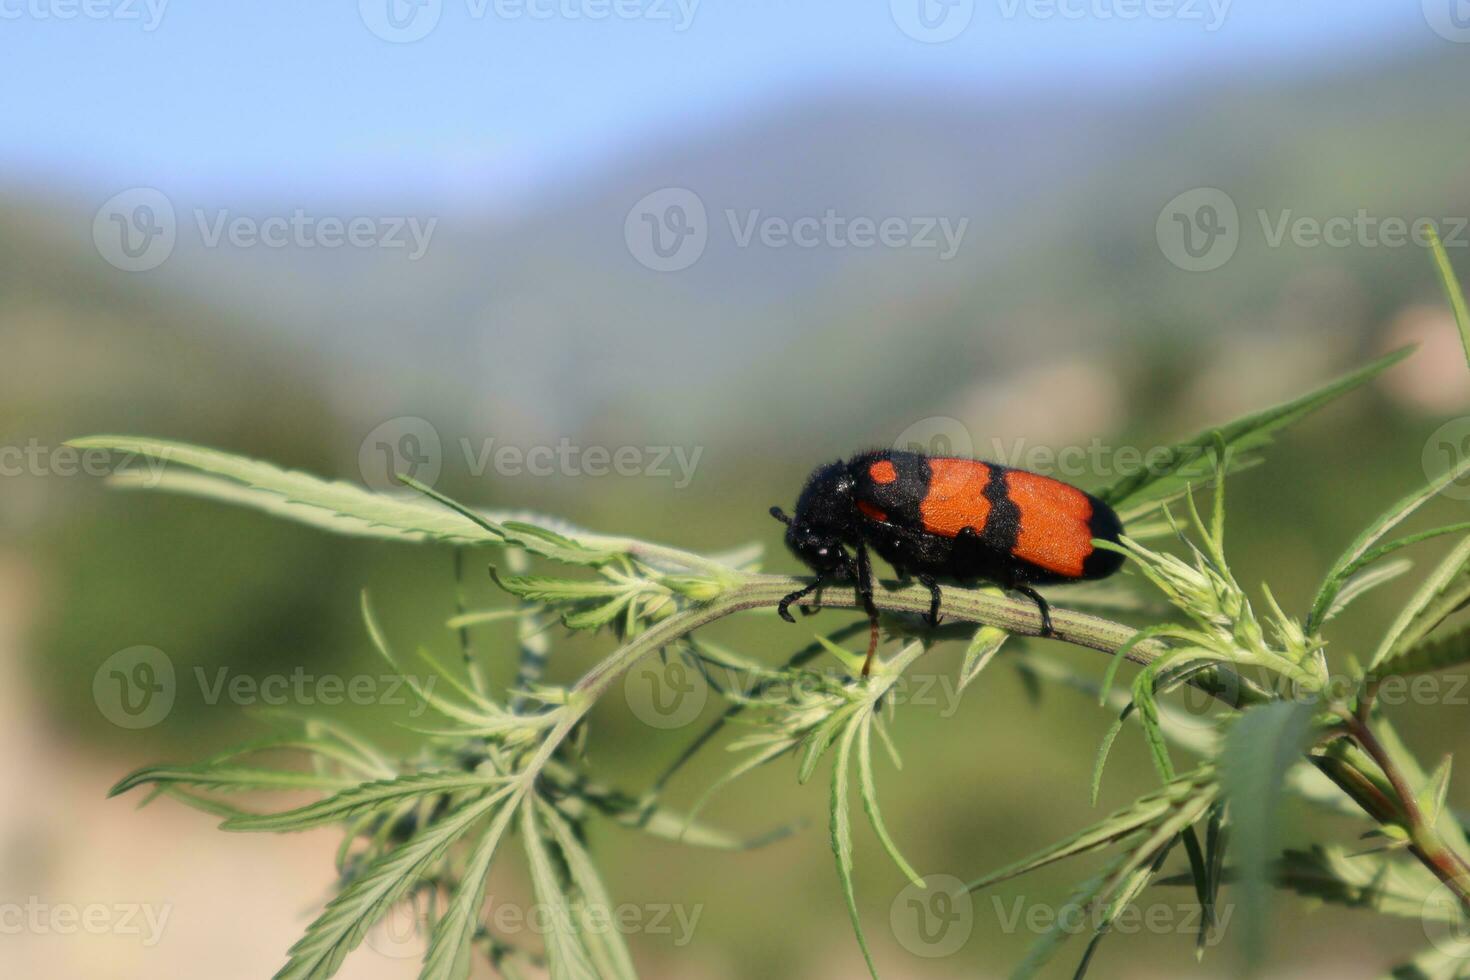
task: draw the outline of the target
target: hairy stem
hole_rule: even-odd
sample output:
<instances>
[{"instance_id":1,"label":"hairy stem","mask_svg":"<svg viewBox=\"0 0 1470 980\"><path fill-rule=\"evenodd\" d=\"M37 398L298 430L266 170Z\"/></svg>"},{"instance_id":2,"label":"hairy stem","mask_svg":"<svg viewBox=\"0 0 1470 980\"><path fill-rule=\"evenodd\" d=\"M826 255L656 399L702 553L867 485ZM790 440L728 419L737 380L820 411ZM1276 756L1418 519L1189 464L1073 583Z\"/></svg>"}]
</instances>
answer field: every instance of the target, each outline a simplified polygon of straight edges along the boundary
<instances>
[{"instance_id":1,"label":"hairy stem","mask_svg":"<svg viewBox=\"0 0 1470 980\"><path fill-rule=\"evenodd\" d=\"M676 613L629 640L577 681L557 723L525 768L518 792L528 791L557 748L616 679L636 661L707 624L743 610L775 607L784 596L808 583L788 576L749 575L716 598ZM1351 733L1386 774L1407 813L1418 813L1416 839L1410 850L1433 873L1448 886L1470 912L1470 878L1463 858L1444 845L1432 827L1427 827L1414 796L1383 746L1352 712L1344 712ZM949 589L944 591L943 614L951 620L995 626L1017 635L1042 636L1041 618L1034 602L984 591ZM1052 630L1048 638L1114 655L1139 631L1134 627L1076 611L1054 608L1050 612ZM1398 822L1396 810L1365 774L1344 760L1318 756L1310 760L1377 823ZM1235 708L1266 700L1269 696L1224 665L1191 677L1190 682ZM930 595L926 588L881 582L872 599L882 612L920 614L928 612ZM1168 651L1168 646L1147 638L1126 649L1127 660L1146 667ZM827 608L859 608L862 602L853 588L828 586L820 598Z\"/></svg>"}]
</instances>

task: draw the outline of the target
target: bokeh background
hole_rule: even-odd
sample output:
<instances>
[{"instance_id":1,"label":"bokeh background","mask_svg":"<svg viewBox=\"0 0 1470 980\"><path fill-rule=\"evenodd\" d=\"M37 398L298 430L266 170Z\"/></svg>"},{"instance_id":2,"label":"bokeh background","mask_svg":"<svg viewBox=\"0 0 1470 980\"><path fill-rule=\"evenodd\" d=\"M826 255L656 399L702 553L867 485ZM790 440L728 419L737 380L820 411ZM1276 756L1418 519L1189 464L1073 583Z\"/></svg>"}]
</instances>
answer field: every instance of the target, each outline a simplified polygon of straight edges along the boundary
<instances>
[{"instance_id":1,"label":"bokeh background","mask_svg":"<svg viewBox=\"0 0 1470 980\"><path fill-rule=\"evenodd\" d=\"M1229 521L1237 571L1300 611L1338 548L1387 501L1466 449L1470 379L1426 249L1404 239L1404 226L1436 220L1461 271L1470 268L1464 93L1470 85L1470 16L1459 1L1127 4L1123 0L791 3L402 0L218 5L33 0L0 6L0 351L0 679L0 901L8 909L132 905L167 911L159 934L1 924L0 973L8 977L267 977L328 894L333 835L224 836L207 817L167 801L141 811L105 790L136 764L192 760L266 729L246 704L210 696L195 678L379 674L355 609L366 586L399 644L453 651L454 567L447 549L345 540L200 500L108 492L60 448L69 436L113 431L191 440L354 482L382 483L385 445L461 500L554 513L588 527L706 550L762 542L770 569L796 571L765 508L790 503L810 466L860 447L933 437L993 458L1044 446L1150 447L1291 395L1390 348L1419 341L1421 351L1378 383L1308 420L1233 484ZM630 939L647 976L839 978L861 975L824 831L825 780L801 788L785 763L722 793L705 816L746 834L805 817L805 832L750 854L699 851L606 830L594 841L618 900L700 909L691 943L649 932ZM950 710L904 710L896 732L907 766L879 773L889 825L920 870L971 878L1094 820L1086 779L1110 714L1067 690L1031 692L1015 670L994 668ZM858 895L885 976L1001 976L1032 938L982 895L957 952L918 956L889 923L903 880L864 828L859 834ZM1373 976L1425 943L1418 924L1282 901L1273 976ZM163 650L180 677L173 709L147 728L114 725L94 696L94 675L110 655L141 644ZM658 730L616 699L597 713L594 764L631 790L646 784L698 729ZM1109 939L1092 966L1098 977L1236 974L1229 937L1197 967L1183 927ZM1465 700L1395 710L1422 759L1468 746ZM780 661L833 612L797 631L755 616L718 634L753 656ZM343 977L411 977L413 941L378 938L348 960ZM1101 806L1122 804L1154 780L1137 739L1120 739ZM1005 906L1059 903L1087 859L997 890ZM1408 586L1364 599L1333 652L1363 651ZM402 711L335 709L407 751ZM496 460L504 448L573 447L548 475ZM573 677L605 649L607 640L558 646L557 676ZM674 799L688 803L727 762L718 751L680 779ZM599 475L587 448L634 449L624 472ZM504 629L479 637L503 679L511 652ZM472 600L494 603L480 556L471 556ZM1095 487L1112 475L1091 464L1062 476ZM801 218L827 219L814 238L782 235ZM1469 493L1452 487L1436 517L1462 512ZM1092 671L1095 655L1058 648L1053 654ZM513 865L497 887L522 893Z\"/></svg>"}]
</instances>

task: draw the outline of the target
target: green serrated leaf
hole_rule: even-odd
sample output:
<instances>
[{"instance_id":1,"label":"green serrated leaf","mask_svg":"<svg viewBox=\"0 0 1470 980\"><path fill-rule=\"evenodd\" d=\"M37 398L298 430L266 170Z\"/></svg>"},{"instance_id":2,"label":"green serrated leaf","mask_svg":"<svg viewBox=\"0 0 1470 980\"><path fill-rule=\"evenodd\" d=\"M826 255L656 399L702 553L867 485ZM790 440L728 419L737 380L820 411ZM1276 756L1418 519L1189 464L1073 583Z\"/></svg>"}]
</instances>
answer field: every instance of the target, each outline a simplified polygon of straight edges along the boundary
<instances>
[{"instance_id":1,"label":"green serrated leaf","mask_svg":"<svg viewBox=\"0 0 1470 980\"><path fill-rule=\"evenodd\" d=\"M521 832L524 840L537 901L548 911L548 930L545 940L549 969L552 980L592 980L597 976L574 924L569 901L562 888L531 806L522 806Z\"/></svg>"},{"instance_id":2,"label":"green serrated leaf","mask_svg":"<svg viewBox=\"0 0 1470 980\"><path fill-rule=\"evenodd\" d=\"M803 748L802 758L798 773L798 782L804 784L809 780L821 758L853 715L849 711L837 711L830 715L807 736Z\"/></svg>"},{"instance_id":3,"label":"green serrated leaf","mask_svg":"<svg viewBox=\"0 0 1470 980\"><path fill-rule=\"evenodd\" d=\"M1249 708L1234 723L1226 737L1221 763L1221 782L1230 808L1236 864L1241 878L1242 944L1249 962L1258 962L1264 951L1269 911L1272 865L1280 837L1280 810L1289 769L1301 760L1311 738L1316 704L1303 701L1280 701Z\"/></svg>"},{"instance_id":4,"label":"green serrated leaf","mask_svg":"<svg viewBox=\"0 0 1470 980\"><path fill-rule=\"evenodd\" d=\"M446 794L489 790L504 782L504 778L460 771L417 773L387 780L364 783L342 791L326 799L284 812L232 818L221 825L222 830L248 832L293 832L336 823L369 811L411 800Z\"/></svg>"},{"instance_id":5,"label":"green serrated leaf","mask_svg":"<svg viewBox=\"0 0 1470 980\"><path fill-rule=\"evenodd\" d=\"M443 857L448 849L510 792L509 788L463 804L417 833L412 839L383 855L334 897L320 916L309 926L303 938L292 947L287 964L275 975L275 980L326 980L336 973L346 956L361 943L368 930L419 881L424 872Z\"/></svg>"},{"instance_id":6,"label":"green serrated leaf","mask_svg":"<svg viewBox=\"0 0 1470 980\"><path fill-rule=\"evenodd\" d=\"M1448 792L1453 759L1451 755L1446 754L1434 772L1428 777L1418 795L1418 802L1431 828L1437 824L1440 815L1443 811Z\"/></svg>"},{"instance_id":7,"label":"green serrated leaf","mask_svg":"<svg viewBox=\"0 0 1470 980\"><path fill-rule=\"evenodd\" d=\"M506 539L520 545L528 551L546 558L563 563L590 566L600 566L620 556L622 552L613 549L589 547L555 531L522 521L506 520L497 525Z\"/></svg>"},{"instance_id":8,"label":"green serrated leaf","mask_svg":"<svg viewBox=\"0 0 1470 980\"><path fill-rule=\"evenodd\" d=\"M842 890L850 919L863 956L873 980L880 980L860 919L852 877L853 864L848 793L848 771L859 722L854 721L843 730L833 768L830 804L830 837Z\"/></svg>"},{"instance_id":9,"label":"green serrated leaf","mask_svg":"<svg viewBox=\"0 0 1470 980\"><path fill-rule=\"evenodd\" d=\"M592 560L589 553L630 554L664 571L695 570L717 576L728 575L751 564L761 552L754 544L714 558L634 539L595 534L561 520L525 511L486 511L464 507L418 483L417 487L448 508L415 496L377 493L352 484L327 480L225 452L173 441L117 435L97 435L67 441L72 447L105 449L153 461L156 466L124 468L107 479L108 485L122 489L139 489L178 493L256 509L334 533L410 542L443 541L465 544L507 544L502 528L507 521L534 528L543 535L536 545L551 548L556 539L572 542L573 551L566 556L578 563ZM530 538L510 542L531 548Z\"/></svg>"},{"instance_id":10,"label":"green serrated leaf","mask_svg":"<svg viewBox=\"0 0 1470 980\"><path fill-rule=\"evenodd\" d=\"M1408 647L1377 666L1372 673L1378 677L1401 676L1433 672L1470 663L1470 624L1465 624L1440 636L1425 639Z\"/></svg>"},{"instance_id":11,"label":"green serrated leaf","mask_svg":"<svg viewBox=\"0 0 1470 980\"><path fill-rule=\"evenodd\" d=\"M626 584L600 579L571 579L538 575L505 575L491 565L490 571L492 578L501 589L519 598L541 602L565 602L623 595L629 590Z\"/></svg>"},{"instance_id":12,"label":"green serrated leaf","mask_svg":"<svg viewBox=\"0 0 1470 980\"><path fill-rule=\"evenodd\" d=\"M1370 670L1376 671L1380 666L1411 649L1450 614L1470 598L1470 536L1449 553L1430 574L1402 610L1381 641L1369 664Z\"/></svg>"},{"instance_id":13,"label":"green serrated leaf","mask_svg":"<svg viewBox=\"0 0 1470 980\"><path fill-rule=\"evenodd\" d=\"M464 980L470 973L473 939L480 924L480 913L484 904L490 866L518 805L513 801L502 804L475 846L466 862L453 896L434 926L419 980Z\"/></svg>"},{"instance_id":14,"label":"green serrated leaf","mask_svg":"<svg viewBox=\"0 0 1470 980\"><path fill-rule=\"evenodd\" d=\"M1064 859L1100 848L1164 824L1171 815L1207 807L1219 793L1214 767L1206 765L1180 777L1160 790L1142 797L1082 831L1037 853L969 883L966 888L973 891L1013 878Z\"/></svg>"},{"instance_id":15,"label":"green serrated leaf","mask_svg":"<svg viewBox=\"0 0 1470 980\"><path fill-rule=\"evenodd\" d=\"M1403 349L1389 354L1297 399L1248 415L1222 426L1208 430L1171 447L1159 463L1122 477L1096 495L1117 510L1146 500L1156 500L1178 491L1189 482L1197 483L1211 474L1207 450L1223 442L1233 455L1231 466L1240 467L1245 461L1240 454L1268 443L1274 433L1312 411L1370 380L1408 355L1412 349Z\"/></svg>"},{"instance_id":16,"label":"green serrated leaf","mask_svg":"<svg viewBox=\"0 0 1470 980\"><path fill-rule=\"evenodd\" d=\"M304 771L216 765L184 766L159 765L140 768L122 779L109 790L108 797L116 796L142 785L160 785L177 783L198 788L232 791L300 790L307 789L334 791L355 785L353 779Z\"/></svg>"},{"instance_id":17,"label":"green serrated leaf","mask_svg":"<svg viewBox=\"0 0 1470 980\"><path fill-rule=\"evenodd\" d=\"M882 845L894 862L910 881L921 888L925 887L924 880L898 850L887 829L878 802L871 758L871 736L872 714L865 714L859 723L858 760L860 783L860 795L869 820Z\"/></svg>"},{"instance_id":18,"label":"green serrated leaf","mask_svg":"<svg viewBox=\"0 0 1470 980\"><path fill-rule=\"evenodd\" d=\"M612 926L610 919L613 905L591 858L567 822L551 806L538 802L539 809L551 830L570 875L572 884L580 894L574 905L585 946L593 962L598 980L636 980L636 973L628 950L620 931Z\"/></svg>"},{"instance_id":19,"label":"green serrated leaf","mask_svg":"<svg viewBox=\"0 0 1470 980\"><path fill-rule=\"evenodd\" d=\"M1124 725L1128 715L1132 713L1133 707L1131 701L1110 726L1104 736L1095 759L1090 784L1090 805L1096 806L1099 798L1101 781L1106 762L1113 746Z\"/></svg>"},{"instance_id":20,"label":"green serrated leaf","mask_svg":"<svg viewBox=\"0 0 1470 980\"><path fill-rule=\"evenodd\" d=\"M1400 577L1414 566L1411 560L1404 558L1366 568L1343 581L1328 606L1318 619L1309 624L1313 628L1318 628L1331 621L1359 597L1374 588Z\"/></svg>"},{"instance_id":21,"label":"green serrated leaf","mask_svg":"<svg viewBox=\"0 0 1470 980\"><path fill-rule=\"evenodd\" d=\"M1148 885L1167 856L1171 843L1158 850L1157 856L1146 857L1147 863L1139 863L1135 855L1129 855L1123 867L1114 869L1104 880L1099 894L1101 909L1095 916L1093 933L1074 973L1074 980L1083 980L1093 957L1102 939L1110 932L1120 916Z\"/></svg>"},{"instance_id":22,"label":"green serrated leaf","mask_svg":"<svg viewBox=\"0 0 1470 980\"><path fill-rule=\"evenodd\" d=\"M957 688L960 693L988 666L1009 636L1007 632L997 627L984 625L975 631L966 649L960 671Z\"/></svg>"},{"instance_id":23,"label":"green serrated leaf","mask_svg":"<svg viewBox=\"0 0 1470 980\"><path fill-rule=\"evenodd\" d=\"M328 481L302 472L285 470L271 464L181 442L116 435L96 435L67 442L79 448L97 448L143 457L163 466L162 472L132 469L114 483L133 488L155 488L216 498L271 511L339 532L420 540L426 538L478 542L492 539L483 530L459 517L409 496L403 498L378 493L341 481ZM190 476L190 469L230 481L230 485L222 485Z\"/></svg>"},{"instance_id":24,"label":"green serrated leaf","mask_svg":"<svg viewBox=\"0 0 1470 980\"><path fill-rule=\"evenodd\" d=\"M853 676L859 676L866 657L852 653L822 634L814 637L816 643L841 662L846 670Z\"/></svg>"},{"instance_id":25,"label":"green serrated leaf","mask_svg":"<svg viewBox=\"0 0 1470 980\"><path fill-rule=\"evenodd\" d=\"M1407 519L1448 485L1470 472L1470 459L1466 459L1430 480L1426 485L1407 494L1384 511L1360 533L1329 570L1313 602L1307 622L1309 630L1324 620L1339 591L1353 574L1400 548L1440 535L1463 529L1465 525L1454 525L1412 535L1378 548L1374 547L1387 533Z\"/></svg>"},{"instance_id":26,"label":"green serrated leaf","mask_svg":"<svg viewBox=\"0 0 1470 980\"><path fill-rule=\"evenodd\" d=\"M635 596L633 592L625 591L607 602L596 605L584 610L563 614L562 623L571 630L594 630L602 628L616 619L628 606Z\"/></svg>"},{"instance_id":27,"label":"green serrated leaf","mask_svg":"<svg viewBox=\"0 0 1470 980\"><path fill-rule=\"evenodd\" d=\"M1454 315L1468 361L1470 361L1470 311L1448 256L1440 239L1437 228L1430 224L1429 236L1432 253L1442 285Z\"/></svg>"}]
</instances>

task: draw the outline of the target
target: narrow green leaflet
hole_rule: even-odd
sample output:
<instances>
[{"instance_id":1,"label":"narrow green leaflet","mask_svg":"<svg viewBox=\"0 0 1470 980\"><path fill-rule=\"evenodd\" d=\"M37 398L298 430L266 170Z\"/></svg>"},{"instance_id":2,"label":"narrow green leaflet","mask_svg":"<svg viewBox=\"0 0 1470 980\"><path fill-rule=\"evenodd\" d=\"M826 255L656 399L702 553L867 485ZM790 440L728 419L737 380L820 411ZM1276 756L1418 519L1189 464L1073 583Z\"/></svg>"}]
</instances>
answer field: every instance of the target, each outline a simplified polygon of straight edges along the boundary
<instances>
[{"instance_id":1,"label":"narrow green leaflet","mask_svg":"<svg viewBox=\"0 0 1470 980\"><path fill-rule=\"evenodd\" d=\"M537 900L548 913L546 919L549 927L545 940L551 980L598 980L574 923L569 900L562 887L537 821L534 807L528 805L521 808L521 827Z\"/></svg>"},{"instance_id":2,"label":"narrow green leaflet","mask_svg":"<svg viewBox=\"0 0 1470 980\"><path fill-rule=\"evenodd\" d=\"M1436 266L1444 291L1452 309L1467 357L1470 362L1470 311L1447 254L1441 241L1437 229L1431 225L1429 231L1431 247Z\"/></svg>"},{"instance_id":3,"label":"narrow green leaflet","mask_svg":"<svg viewBox=\"0 0 1470 980\"><path fill-rule=\"evenodd\" d=\"M1176 492L1189 483L1201 483L1213 476L1213 465L1208 451L1221 440L1232 454L1231 466L1238 467L1246 462L1241 453L1267 444L1275 432L1325 404L1370 380L1408 355L1412 350L1406 348L1389 354L1304 396L1206 431L1171 447L1159 463L1123 477L1096 494L1117 510L1150 499L1157 499Z\"/></svg>"},{"instance_id":4,"label":"narrow green leaflet","mask_svg":"<svg viewBox=\"0 0 1470 980\"><path fill-rule=\"evenodd\" d=\"M1402 547L1442 534L1464 529L1464 524L1440 529L1403 539L1386 548L1374 549L1375 545L1390 531L1409 517L1451 483L1470 472L1470 457L1438 475L1424 486L1399 499L1363 530L1329 570L1313 602L1307 623L1308 630L1324 620L1338 593L1355 573L1371 563Z\"/></svg>"},{"instance_id":5,"label":"narrow green leaflet","mask_svg":"<svg viewBox=\"0 0 1470 980\"><path fill-rule=\"evenodd\" d=\"M503 780L472 773L448 771L419 773L387 780L359 784L318 802L284 812L233 818L222 824L222 829L230 831L259 831L276 832L305 830L345 820L361 813L436 794L475 791L487 791Z\"/></svg>"},{"instance_id":6,"label":"narrow green leaflet","mask_svg":"<svg viewBox=\"0 0 1470 980\"><path fill-rule=\"evenodd\" d=\"M231 502L263 507L269 504L280 516L296 516L313 510L321 514L312 519L334 529L362 534L381 527L389 537L417 536L472 542L499 539L457 515L411 496L390 496L340 481L328 481L302 472L286 470L271 464L180 442L115 435L101 435L72 440L67 444L84 449L92 448L143 457L164 467L162 475L174 474L179 466L224 478L235 483ZM134 468L125 485L146 487L157 471ZM197 482L171 486L181 492L209 492L210 485ZM283 512L277 505L281 503L297 505Z\"/></svg>"},{"instance_id":7,"label":"narrow green leaflet","mask_svg":"<svg viewBox=\"0 0 1470 980\"><path fill-rule=\"evenodd\" d=\"M419 980L462 980L469 975L473 938L480 925L480 913L484 903L491 863L509 824L518 809L514 801L503 803L476 845L467 861L454 896L435 925Z\"/></svg>"},{"instance_id":8,"label":"narrow green leaflet","mask_svg":"<svg viewBox=\"0 0 1470 980\"><path fill-rule=\"evenodd\" d=\"M1374 669L1414 647L1449 614L1470 598L1470 536L1449 553L1430 574L1402 610L1385 635L1370 662L1370 669Z\"/></svg>"},{"instance_id":9,"label":"narrow green leaflet","mask_svg":"<svg viewBox=\"0 0 1470 980\"><path fill-rule=\"evenodd\" d=\"M1214 767L1207 765L1182 776L1155 792L1140 798L1130 805L1115 812L1092 826L1037 853L969 883L966 888L973 891L1013 878L1061 860L1106 846L1143 831L1149 832L1168 821L1171 816L1182 812L1203 812L1219 793Z\"/></svg>"},{"instance_id":10,"label":"narrow green leaflet","mask_svg":"<svg viewBox=\"0 0 1470 980\"><path fill-rule=\"evenodd\" d=\"M1065 927L1065 916L1056 915L1047 929L1039 935L1029 948L1026 956L1011 973L1011 980L1029 980L1057 954L1073 933ZM1094 908L1104 887L1114 874L1131 863L1132 854L1125 841L1125 847L1115 855L1094 875L1076 886L1059 908L1064 910ZM1085 962L1078 968L1085 970Z\"/></svg>"},{"instance_id":11,"label":"narrow green leaflet","mask_svg":"<svg viewBox=\"0 0 1470 980\"><path fill-rule=\"evenodd\" d=\"M1010 634L999 628L985 625L976 630L965 652L959 676L958 691L962 691L989 665Z\"/></svg>"},{"instance_id":12,"label":"narrow green leaflet","mask_svg":"<svg viewBox=\"0 0 1470 980\"><path fill-rule=\"evenodd\" d=\"M1427 673L1459 666L1470 662L1470 624L1465 624L1445 634L1420 641L1381 663L1373 671L1374 675L1381 677Z\"/></svg>"},{"instance_id":13,"label":"narrow green leaflet","mask_svg":"<svg viewBox=\"0 0 1470 980\"><path fill-rule=\"evenodd\" d=\"M1344 580L1331 601L1319 618L1308 624L1310 628L1317 628L1332 620L1357 598L1374 588L1400 577L1413 567L1413 563L1407 558L1379 564L1361 571Z\"/></svg>"},{"instance_id":14,"label":"narrow green leaflet","mask_svg":"<svg viewBox=\"0 0 1470 980\"><path fill-rule=\"evenodd\" d=\"M760 547L754 544L713 558L634 539L592 533L559 519L526 511L483 511L405 494L381 494L350 483L329 480L221 451L174 441L119 435L99 435L69 440L66 444L83 449L104 449L122 455L125 467L108 478L108 485L123 489L155 490L216 500L265 512L334 533L412 542L443 541L463 544L510 543L555 560L595 565L602 555L629 553L663 570L696 570L721 576L758 560Z\"/></svg>"},{"instance_id":15,"label":"narrow green leaflet","mask_svg":"<svg viewBox=\"0 0 1470 980\"><path fill-rule=\"evenodd\" d=\"M1427 786L1432 780L1431 776L1425 773L1402 739L1390 718L1381 716L1375 719L1375 729L1378 739L1392 758L1396 759L1403 775L1409 785ZM1449 847L1460 854L1470 853L1470 842L1464 830L1466 823L1462 817L1440 821L1436 829Z\"/></svg>"},{"instance_id":16,"label":"narrow green leaflet","mask_svg":"<svg viewBox=\"0 0 1470 980\"><path fill-rule=\"evenodd\" d=\"M585 579L577 580L538 575L504 575L492 566L491 574L496 584L505 591L519 598L543 602L562 602L589 599L616 597L627 592L628 586L605 579Z\"/></svg>"},{"instance_id":17,"label":"narrow green leaflet","mask_svg":"<svg viewBox=\"0 0 1470 980\"><path fill-rule=\"evenodd\" d=\"M364 873L341 890L291 950L288 962L276 975L274 980L325 980L335 973L347 955L361 943L370 927L413 887L427 869L435 863L510 791L506 789L461 805L402 845L379 858Z\"/></svg>"},{"instance_id":18,"label":"narrow green leaflet","mask_svg":"<svg viewBox=\"0 0 1470 980\"><path fill-rule=\"evenodd\" d=\"M874 980L880 980L862 927L852 877L853 866L850 816L848 798L848 771L858 726L857 722L847 725L839 742L833 770L830 805L830 837L845 902L863 957Z\"/></svg>"},{"instance_id":19,"label":"narrow green leaflet","mask_svg":"<svg viewBox=\"0 0 1470 980\"><path fill-rule=\"evenodd\" d=\"M1433 827L1443 811L1448 794L1450 776L1452 771L1453 758L1451 754L1446 754L1437 768L1427 779L1418 794L1418 802L1425 815L1429 825Z\"/></svg>"},{"instance_id":20,"label":"narrow green leaflet","mask_svg":"<svg viewBox=\"0 0 1470 980\"><path fill-rule=\"evenodd\" d=\"M1139 827L1122 842L1117 856L1098 874L1083 884L1068 902L1093 912L1094 933L1076 973L1078 979L1084 975L1098 943L1128 906L1144 889L1157 871L1180 834L1205 815L1218 797L1219 788L1211 773L1203 770L1170 787L1174 790L1172 805L1156 819ZM1026 959L1012 974L1013 980L1028 980L1053 955L1068 936L1066 932L1055 927L1034 944Z\"/></svg>"},{"instance_id":21,"label":"narrow green leaflet","mask_svg":"<svg viewBox=\"0 0 1470 980\"><path fill-rule=\"evenodd\" d=\"M1301 760L1310 740L1316 704L1299 701L1280 701L1247 709L1227 733L1221 764L1221 781L1230 810L1235 863L1240 877L1243 944L1248 959L1255 961L1263 954L1269 913L1272 865L1278 848L1281 804L1285 794L1288 769Z\"/></svg>"},{"instance_id":22,"label":"narrow green leaflet","mask_svg":"<svg viewBox=\"0 0 1470 980\"><path fill-rule=\"evenodd\" d=\"M552 807L538 801L538 807L551 830L577 894L573 904L585 946L597 972L598 980L636 980L636 973L622 933L614 925L611 918L613 905L590 856L569 824Z\"/></svg>"},{"instance_id":23,"label":"narrow green leaflet","mask_svg":"<svg viewBox=\"0 0 1470 980\"><path fill-rule=\"evenodd\" d=\"M858 761L861 799L868 817L883 847L909 880L920 887L924 887L924 880L902 855L891 838L881 814L877 796L871 756L871 730L874 716L870 713L865 713L859 722Z\"/></svg>"},{"instance_id":24,"label":"narrow green leaflet","mask_svg":"<svg viewBox=\"0 0 1470 980\"><path fill-rule=\"evenodd\" d=\"M1172 844L1167 844L1150 859L1146 843L1137 853L1128 853L1125 862L1105 877L1097 899L1098 909L1094 916L1093 933L1074 973L1074 980L1083 980L1102 939L1110 932L1118 919L1149 884L1167 856ZM1012 974L1014 980L1028 980L1032 974L1018 970ZM1141 855L1147 863L1137 861Z\"/></svg>"},{"instance_id":25,"label":"narrow green leaflet","mask_svg":"<svg viewBox=\"0 0 1470 980\"><path fill-rule=\"evenodd\" d=\"M296 790L311 789L332 791L355 785L356 780L303 771L242 767L203 765L199 766L150 766L139 769L125 777L109 790L109 797L116 796L144 784L160 785L174 783L218 790Z\"/></svg>"}]
</instances>

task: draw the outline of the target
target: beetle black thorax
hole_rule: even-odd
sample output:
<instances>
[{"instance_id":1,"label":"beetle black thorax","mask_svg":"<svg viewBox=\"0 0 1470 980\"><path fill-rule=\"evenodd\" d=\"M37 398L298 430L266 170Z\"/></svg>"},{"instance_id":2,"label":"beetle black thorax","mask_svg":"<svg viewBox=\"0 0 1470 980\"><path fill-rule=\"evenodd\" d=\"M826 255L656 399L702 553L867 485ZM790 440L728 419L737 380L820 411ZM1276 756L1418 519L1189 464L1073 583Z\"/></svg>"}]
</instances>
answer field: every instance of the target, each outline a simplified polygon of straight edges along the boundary
<instances>
[{"instance_id":1,"label":"beetle black thorax","mask_svg":"<svg viewBox=\"0 0 1470 980\"><path fill-rule=\"evenodd\" d=\"M798 499L794 521L812 530L846 538L856 534L856 517L853 498L854 480L845 461L838 461L818 467L810 476Z\"/></svg>"}]
</instances>

